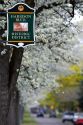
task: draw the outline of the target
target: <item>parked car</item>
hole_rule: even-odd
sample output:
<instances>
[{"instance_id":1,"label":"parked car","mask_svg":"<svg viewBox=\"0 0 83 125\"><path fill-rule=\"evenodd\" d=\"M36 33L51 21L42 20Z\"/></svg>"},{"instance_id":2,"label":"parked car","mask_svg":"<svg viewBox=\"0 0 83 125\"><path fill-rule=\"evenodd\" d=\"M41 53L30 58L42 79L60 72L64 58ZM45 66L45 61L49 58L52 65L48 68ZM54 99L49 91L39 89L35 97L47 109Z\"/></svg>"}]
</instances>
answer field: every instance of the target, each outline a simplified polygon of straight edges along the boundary
<instances>
[{"instance_id":1,"label":"parked car","mask_svg":"<svg viewBox=\"0 0 83 125\"><path fill-rule=\"evenodd\" d=\"M53 111L50 111L49 116L51 118L55 118L56 116L56 115L55 111L51 110Z\"/></svg>"},{"instance_id":2,"label":"parked car","mask_svg":"<svg viewBox=\"0 0 83 125\"><path fill-rule=\"evenodd\" d=\"M32 114L36 114L38 109L38 107L32 107L31 106L30 111Z\"/></svg>"},{"instance_id":3,"label":"parked car","mask_svg":"<svg viewBox=\"0 0 83 125\"><path fill-rule=\"evenodd\" d=\"M76 113L74 116L74 120L72 121L74 121L74 125L83 125L83 113Z\"/></svg>"},{"instance_id":4,"label":"parked car","mask_svg":"<svg viewBox=\"0 0 83 125\"><path fill-rule=\"evenodd\" d=\"M64 114L63 112L62 122L64 122L68 121L73 122L74 116L74 112L65 112Z\"/></svg>"},{"instance_id":5,"label":"parked car","mask_svg":"<svg viewBox=\"0 0 83 125\"><path fill-rule=\"evenodd\" d=\"M37 117L44 117L44 113L43 109L38 109L37 113Z\"/></svg>"},{"instance_id":6,"label":"parked car","mask_svg":"<svg viewBox=\"0 0 83 125\"><path fill-rule=\"evenodd\" d=\"M74 113L73 123L74 121L74 124L77 119L78 119L79 113Z\"/></svg>"}]
</instances>

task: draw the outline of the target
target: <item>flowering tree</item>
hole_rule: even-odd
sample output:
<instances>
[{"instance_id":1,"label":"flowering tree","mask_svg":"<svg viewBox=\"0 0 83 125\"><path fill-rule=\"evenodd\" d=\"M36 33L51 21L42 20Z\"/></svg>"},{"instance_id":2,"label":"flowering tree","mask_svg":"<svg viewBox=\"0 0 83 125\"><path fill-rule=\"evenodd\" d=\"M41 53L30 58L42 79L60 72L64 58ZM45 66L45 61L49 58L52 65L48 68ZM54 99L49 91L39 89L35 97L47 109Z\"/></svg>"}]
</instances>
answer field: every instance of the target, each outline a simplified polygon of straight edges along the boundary
<instances>
[{"instance_id":1,"label":"flowering tree","mask_svg":"<svg viewBox=\"0 0 83 125\"><path fill-rule=\"evenodd\" d=\"M71 64L74 64L79 62L79 59L74 52L75 45L76 46L78 46L79 42L78 37L77 39L78 29L79 24L72 23L78 18L76 18L77 12L77 7L75 10L75 15L73 19L70 14L71 12L72 14L72 9L69 4L63 4L63 6L60 2L59 5L55 4L54 3L53 5L54 1L43 1L39 2L39 0L36 4L36 15L37 13L36 22L36 41L35 46L30 46L25 49L22 62L20 74L18 80L18 87L21 93L21 97L22 97L24 103L28 103L29 105L29 101L33 103L33 101L37 100L37 99L41 98L41 93L44 94L46 90L47 88L47 90L58 86L58 83L54 80L56 79L58 74L66 74L70 72L68 69ZM81 11L78 11L78 15L81 16L83 16L82 15ZM76 4L77 6L79 5L77 4ZM81 32L81 30L78 31ZM40 10L40 14L39 12Z\"/></svg>"}]
</instances>

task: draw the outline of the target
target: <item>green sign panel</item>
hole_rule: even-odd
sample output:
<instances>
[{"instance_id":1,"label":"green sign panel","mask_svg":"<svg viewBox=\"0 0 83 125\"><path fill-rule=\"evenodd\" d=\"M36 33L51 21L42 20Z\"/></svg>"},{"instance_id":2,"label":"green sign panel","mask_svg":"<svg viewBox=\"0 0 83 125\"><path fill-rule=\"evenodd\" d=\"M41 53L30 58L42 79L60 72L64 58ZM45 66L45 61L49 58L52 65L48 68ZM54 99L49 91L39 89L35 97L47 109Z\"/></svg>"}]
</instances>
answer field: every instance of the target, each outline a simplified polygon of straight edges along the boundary
<instances>
[{"instance_id":1,"label":"green sign panel","mask_svg":"<svg viewBox=\"0 0 83 125\"><path fill-rule=\"evenodd\" d=\"M21 46L22 47L26 46L30 44L34 44L35 38L35 10L27 5L23 3L19 3L17 4L8 10L7 15L7 24L8 32L7 37L8 45L11 45L19 47Z\"/></svg>"}]
</instances>

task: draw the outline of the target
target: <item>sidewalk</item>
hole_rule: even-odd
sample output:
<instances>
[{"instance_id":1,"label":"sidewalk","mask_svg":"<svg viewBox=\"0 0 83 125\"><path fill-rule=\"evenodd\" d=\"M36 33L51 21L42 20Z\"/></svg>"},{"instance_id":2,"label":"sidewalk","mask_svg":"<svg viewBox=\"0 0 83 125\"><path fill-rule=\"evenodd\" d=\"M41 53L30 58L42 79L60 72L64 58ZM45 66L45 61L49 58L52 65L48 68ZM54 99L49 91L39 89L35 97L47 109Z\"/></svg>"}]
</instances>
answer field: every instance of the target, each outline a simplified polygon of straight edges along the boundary
<instances>
[{"instance_id":1,"label":"sidewalk","mask_svg":"<svg viewBox=\"0 0 83 125\"><path fill-rule=\"evenodd\" d=\"M27 112L25 112L24 115L23 124L21 125L37 125L37 124L34 118Z\"/></svg>"}]
</instances>

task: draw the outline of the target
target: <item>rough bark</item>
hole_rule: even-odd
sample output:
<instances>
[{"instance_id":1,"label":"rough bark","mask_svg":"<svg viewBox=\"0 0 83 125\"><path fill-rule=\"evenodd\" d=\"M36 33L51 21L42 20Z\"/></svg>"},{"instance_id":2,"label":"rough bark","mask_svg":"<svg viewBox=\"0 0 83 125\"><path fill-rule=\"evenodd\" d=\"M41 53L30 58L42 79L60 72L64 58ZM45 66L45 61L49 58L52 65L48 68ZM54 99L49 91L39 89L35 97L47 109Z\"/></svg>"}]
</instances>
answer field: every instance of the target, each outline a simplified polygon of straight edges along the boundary
<instances>
[{"instance_id":1,"label":"rough bark","mask_svg":"<svg viewBox=\"0 0 83 125\"><path fill-rule=\"evenodd\" d=\"M9 94L8 89L9 73L9 63L10 53L10 49L6 47L4 47L0 45L0 125L7 125L7 121L8 107L8 98ZM3 54L5 48L6 52L7 50L6 54Z\"/></svg>"},{"instance_id":2,"label":"rough bark","mask_svg":"<svg viewBox=\"0 0 83 125\"><path fill-rule=\"evenodd\" d=\"M9 88L9 102L8 100L9 104L8 121L8 125L18 125L19 119L18 120L18 115L19 101L19 94L17 88L16 89L17 80L19 73L21 62L23 54L23 50L25 49L21 48L17 49L19 48L13 48L13 52L10 63L9 76L10 76L9 79L9 86L8 84Z\"/></svg>"},{"instance_id":3,"label":"rough bark","mask_svg":"<svg viewBox=\"0 0 83 125\"><path fill-rule=\"evenodd\" d=\"M17 81L18 76L21 63L23 52L24 49L22 48L16 49L18 48L13 48L13 50L11 53L11 49L8 47L0 46L0 125L18 125L19 119L18 121L18 117L19 95L18 91L16 87ZM12 52L12 56L10 61L10 56Z\"/></svg>"}]
</instances>

